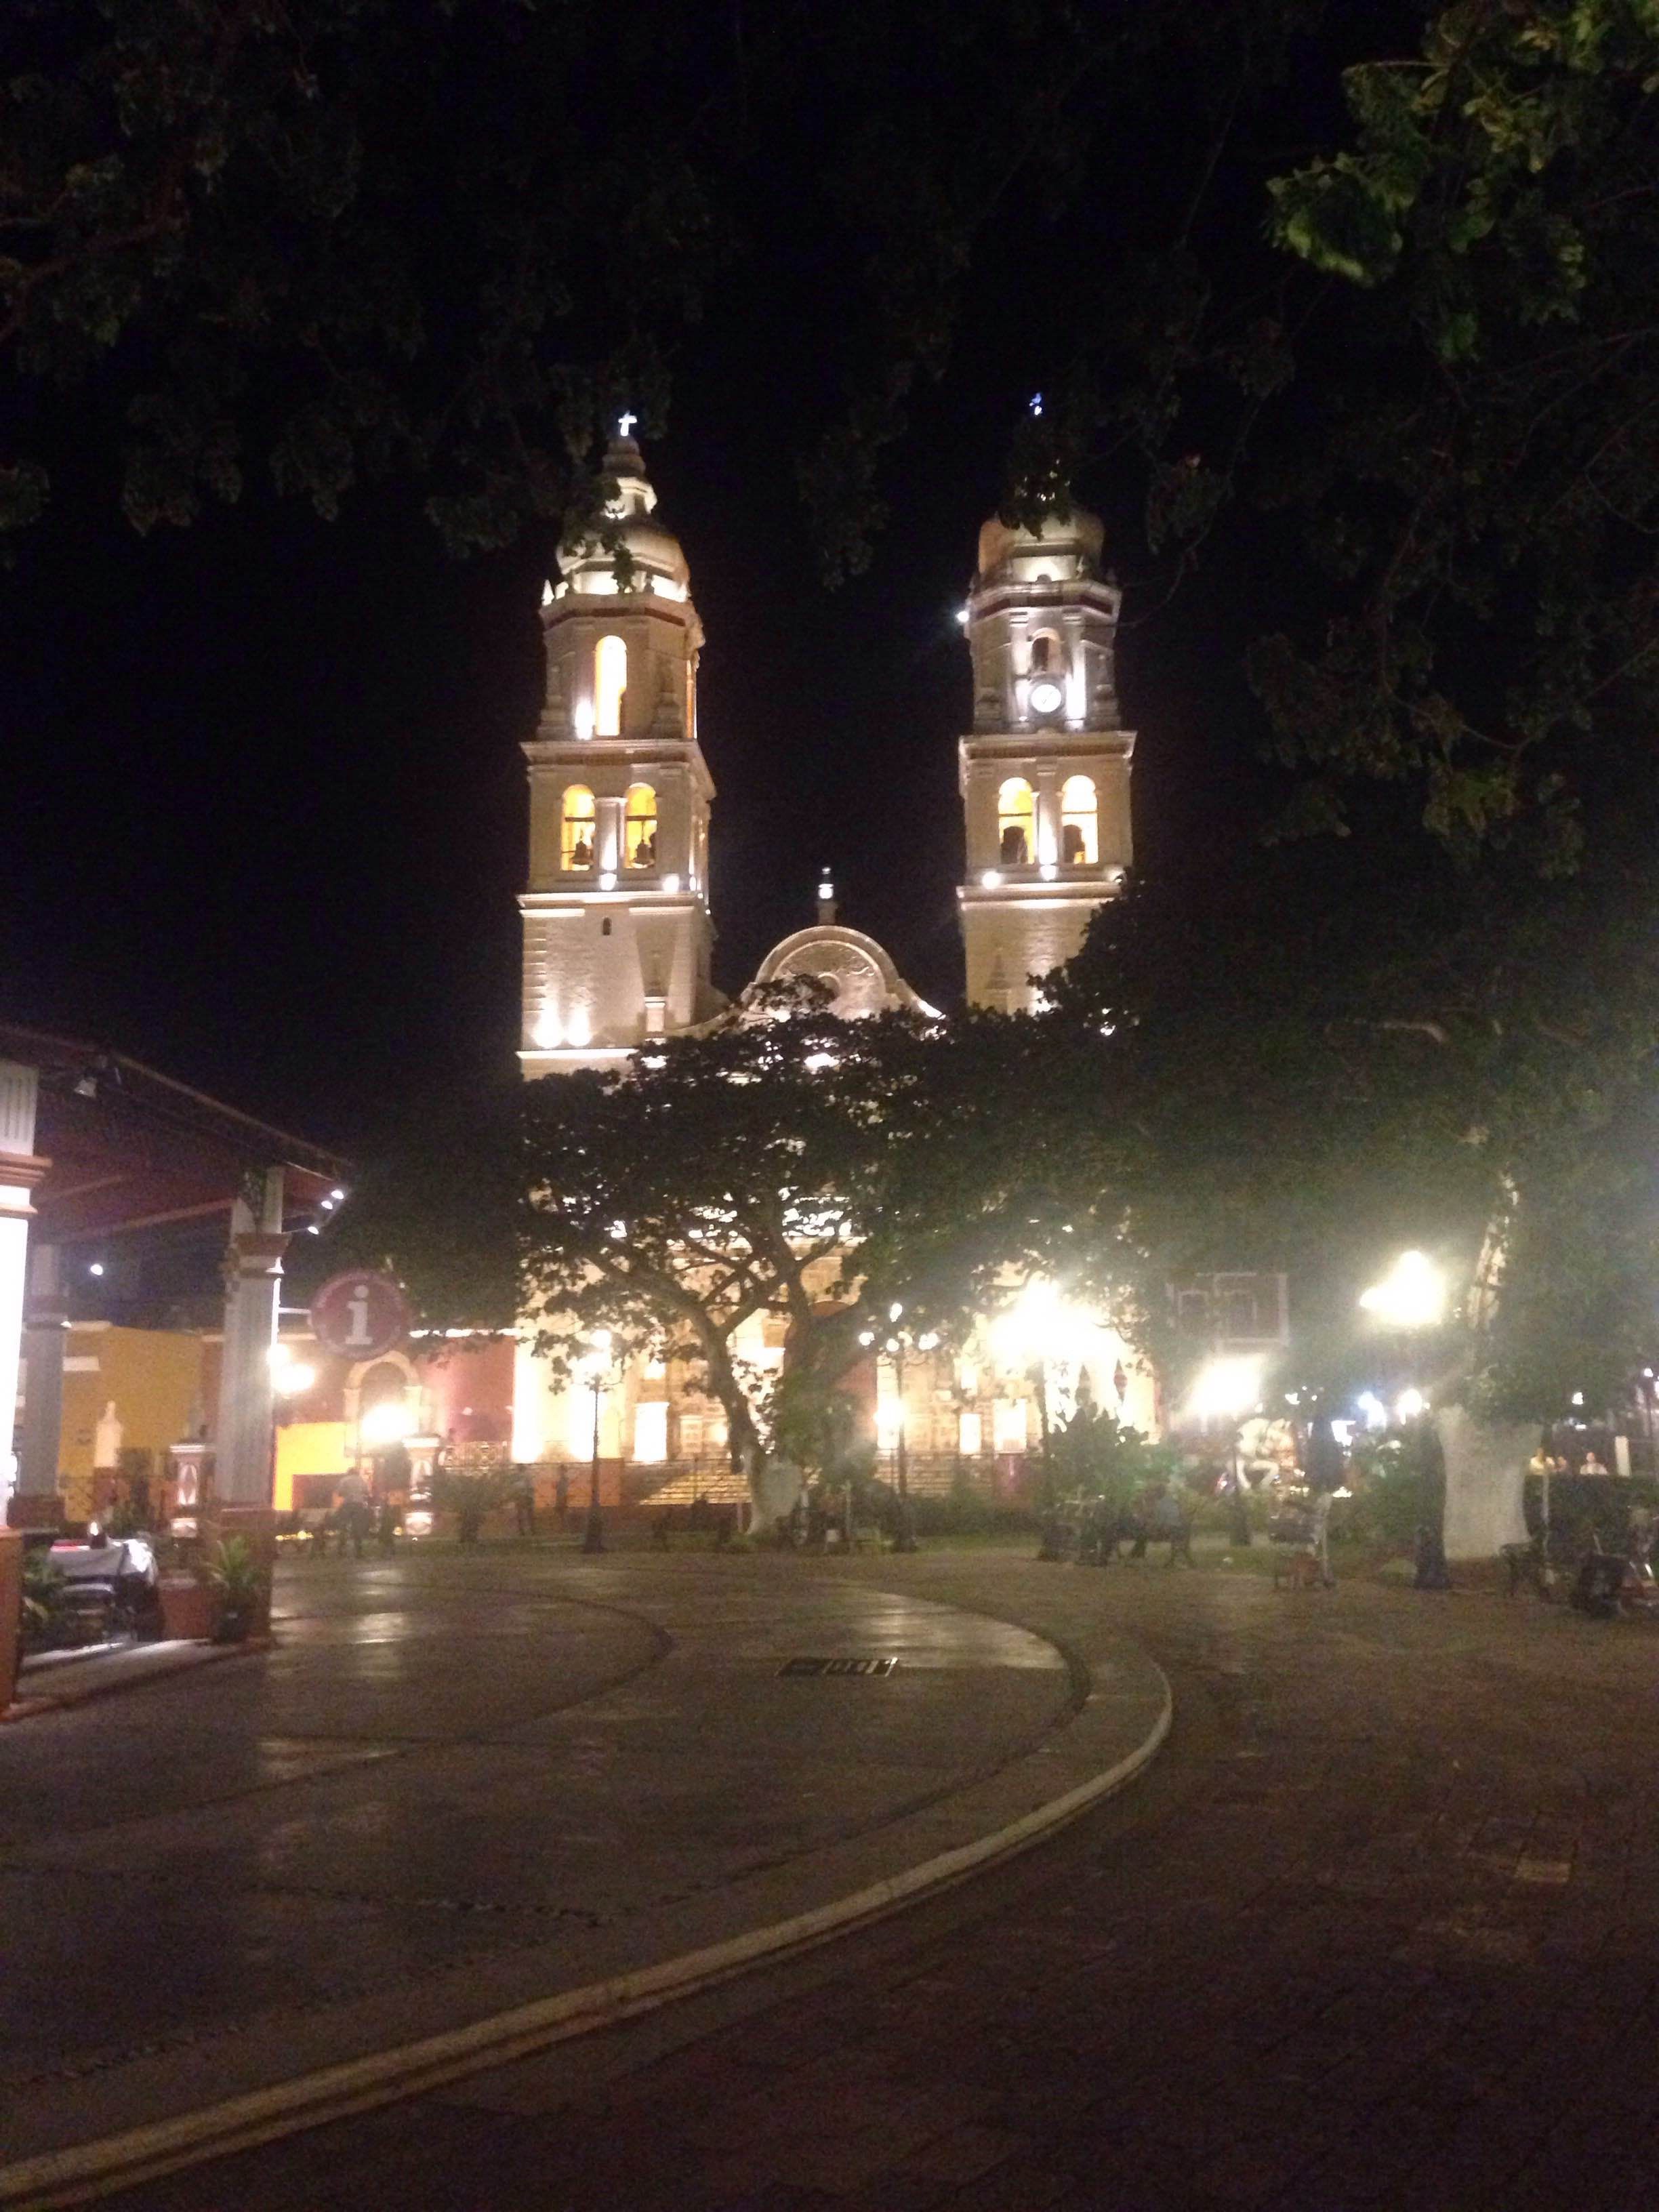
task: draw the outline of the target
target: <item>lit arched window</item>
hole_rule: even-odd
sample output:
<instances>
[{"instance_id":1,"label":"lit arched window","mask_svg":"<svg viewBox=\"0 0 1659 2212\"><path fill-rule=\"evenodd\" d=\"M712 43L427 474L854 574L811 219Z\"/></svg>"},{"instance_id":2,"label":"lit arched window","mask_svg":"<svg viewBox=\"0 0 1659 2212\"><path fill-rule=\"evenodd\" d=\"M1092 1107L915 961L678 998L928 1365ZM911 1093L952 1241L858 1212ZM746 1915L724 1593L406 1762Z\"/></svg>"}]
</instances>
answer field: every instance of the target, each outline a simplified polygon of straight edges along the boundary
<instances>
[{"instance_id":1,"label":"lit arched window","mask_svg":"<svg viewBox=\"0 0 1659 2212\"><path fill-rule=\"evenodd\" d=\"M1004 866L1019 866L1030 864L1034 843L1034 799L1030 785L1022 778L1011 778L1001 784L998 798L999 861Z\"/></svg>"},{"instance_id":2,"label":"lit arched window","mask_svg":"<svg viewBox=\"0 0 1659 2212\"><path fill-rule=\"evenodd\" d=\"M657 804L654 791L648 784L633 784L627 792L624 826L624 864L628 868L649 869L657 866Z\"/></svg>"},{"instance_id":3,"label":"lit arched window","mask_svg":"<svg viewBox=\"0 0 1659 2212\"><path fill-rule=\"evenodd\" d=\"M1060 666L1059 641L1052 633L1037 633L1030 641L1030 673L1056 672Z\"/></svg>"},{"instance_id":4,"label":"lit arched window","mask_svg":"<svg viewBox=\"0 0 1659 2212\"><path fill-rule=\"evenodd\" d=\"M1096 787L1090 778L1078 775L1067 778L1061 790L1061 860L1066 865L1097 865L1098 859L1097 808Z\"/></svg>"},{"instance_id":5,"label":"lit arched window","mask_svg":"<svg viewBox=\"0 0 1659 2212\"><path fill-rule=\"evenodd\" d=\"M562 866L567 870L587 870L593 866L596 814L594 794L584 786L575 785L566 788L563 801L561 848Z\"/></svg>"},{"instance_id":6,"label":"lit arched window","mask_svg":"<svg viewBox=\"0 0 1659 2212\"><path fill-rule=\"evenodd\" d=\"M622 638L611 634L599 639L595 653L595 733L600 737L614 737L621 734L623 702L627 684L627 648Z\"/></svg>"}]
</instances>

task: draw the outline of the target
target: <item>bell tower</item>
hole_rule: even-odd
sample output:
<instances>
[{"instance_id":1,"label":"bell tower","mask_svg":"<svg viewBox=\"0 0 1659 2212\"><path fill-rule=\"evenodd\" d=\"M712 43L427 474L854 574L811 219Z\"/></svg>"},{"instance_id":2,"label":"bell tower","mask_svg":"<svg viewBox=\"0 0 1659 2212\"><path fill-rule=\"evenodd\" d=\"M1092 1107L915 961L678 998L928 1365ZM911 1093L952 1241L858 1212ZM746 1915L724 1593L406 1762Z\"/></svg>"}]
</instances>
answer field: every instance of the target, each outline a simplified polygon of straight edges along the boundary
<instances>
[{"instance_id":1,"label":"bell tower","mask_svg":"<svg viewBox=\"0 0 1659 2212\"><path fill-rule=\"evenodd\" d=\"M974 727L959 744L959 781L965 816L967 873L959 894L969 1003L1013 1012L1032 1011L1041 995L1033 982L1077 952L1095 907L1120 890L1131 860L1130 779L1134 735L1119 726L1114 647L1121 593L1102 568L1103 524L1085 509L1049 510L1035 528L989 520L980 532L977 568L963 615L974 674Z\"/></svg>"},{"instance_id":2,"label":"bell tower","mask_svg":"<svg viewBox=\"0 0 1659 2212\"><path fill-rule=\"evenodd\" d=\"M714 788L697 738L695 680L703 633L689 592L689 572L679 543L653 517L657 501L626 414L605 456L604 471L617 486L599 524L560 550L560 577L543 594L546 695L535 737L525 745L531 797L529 884L520 900L524 933L521 1065L526 1076L617 1061L649 1037L681 1030L712 1013L707 830Z\"/></svg>"}]
</instances>

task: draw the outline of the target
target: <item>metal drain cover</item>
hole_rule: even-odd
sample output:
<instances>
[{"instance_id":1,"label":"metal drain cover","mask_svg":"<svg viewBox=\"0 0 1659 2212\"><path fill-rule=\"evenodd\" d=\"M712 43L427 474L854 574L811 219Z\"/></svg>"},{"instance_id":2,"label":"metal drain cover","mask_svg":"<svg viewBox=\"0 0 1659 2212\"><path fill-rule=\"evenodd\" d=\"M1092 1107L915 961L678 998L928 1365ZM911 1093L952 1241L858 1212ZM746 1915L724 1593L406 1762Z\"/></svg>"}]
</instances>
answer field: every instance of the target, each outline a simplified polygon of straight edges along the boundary
<instances>
[{"instance_id":1,"label":"metal drain cover","mask_svg":"<svg viewBox=\"0 0 1659 2212\"><path fill-rule=\"evenodd\" d=\"M778 1670L781 1677L848 1677L887 1676L896 1670L896 1657L824 1657L799 1656L786 1661Z\"/></svg>"}]
</instances>

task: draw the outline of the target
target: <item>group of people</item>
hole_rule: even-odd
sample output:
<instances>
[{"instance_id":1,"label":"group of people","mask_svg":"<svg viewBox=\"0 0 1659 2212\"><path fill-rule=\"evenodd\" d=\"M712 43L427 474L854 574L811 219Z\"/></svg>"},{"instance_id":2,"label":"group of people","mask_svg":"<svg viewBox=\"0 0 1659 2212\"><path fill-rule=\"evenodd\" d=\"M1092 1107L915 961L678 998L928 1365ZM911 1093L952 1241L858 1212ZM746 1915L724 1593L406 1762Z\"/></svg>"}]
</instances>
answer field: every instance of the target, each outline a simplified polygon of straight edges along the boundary
<instances>
[{"instance_id":1,"label":"group of people","mask_svg":"<svg viewBox=\"0 0 1659 2212\"><path fill-rule=\"evenodd\" d=\"M1126 1550L1132 1559L1144 1559L1152 1545L1168 1544L1168 1565L1182 1559L1191 1565L1191 1513L1178 1484L1158 1480L1139 1488L1126 1504L1105 1498L1089 1498L1045 1514L1042 1528L1043 1555L1053 1559L1074 1555L1081 1564L1108 1565Z\"/></svg>"},{"instance_id":2,"label":"group of people","mask_svg":"<svg viewBox=\"0 0 1659 2212\"><path fill-rule=\"evenodd\" d=\"M1528 1463L1528 1474L1535 1478L1563 1479L1573 1474L1587 1478L1608 1478L1612 1473L1591 1447L1576 1468L1563 1456L1540 1449Z\"/></svg>"},{"instance_id":3,"label":"group of people","mask_svg":"<svg viewBox=\"0 0 1659 2212\"><path fill-rule=\"evenodd\" d=\"M337 1478L331 1511L316 1523L314 1533L325 1550L330 1534L337 1535L339 1552L362 1559L366 1543L374 1538L382 1553L391 1554L404 1525L409 1495L407 1473L400 1483L396 1468L381 1468L374 1483L356 1466ZM461 1542L476 1542L493 1500L499 1502L500 1494L482 1480L454 1486L462 1494L453 1501ZM520 1464L510 1470L505 1498L513 1510L514 1532L520 1538L534 1538L537 1504L533 1469ZM568 1476L562 1469L554 1487L553 1509L558 1528L563 1528L568 1521L570 1487Z\"/></svg>"}]
</instances>

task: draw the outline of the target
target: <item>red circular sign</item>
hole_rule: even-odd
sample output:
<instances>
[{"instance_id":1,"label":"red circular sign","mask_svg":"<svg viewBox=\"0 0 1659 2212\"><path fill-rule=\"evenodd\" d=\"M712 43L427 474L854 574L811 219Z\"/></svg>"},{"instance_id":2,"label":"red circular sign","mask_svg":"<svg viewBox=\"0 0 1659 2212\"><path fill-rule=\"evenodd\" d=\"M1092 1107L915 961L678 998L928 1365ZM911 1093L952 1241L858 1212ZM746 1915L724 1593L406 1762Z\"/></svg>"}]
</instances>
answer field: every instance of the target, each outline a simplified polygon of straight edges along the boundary
<instances>
[{"instance_id":1,"label":"red circular sign","mask_svg":"<svg viewBox=\"0 0 1659 2212\"><path fill-rule=\"evenodd\" d=\"M356 1269L334 1277L318 1291L310 1306L310 1322L318 1342L327 1351L356 1361L372 1359L388 1351L406 1334L411 1316L400 1288L389 1276Z\"/></svg>"}]
</instances>

